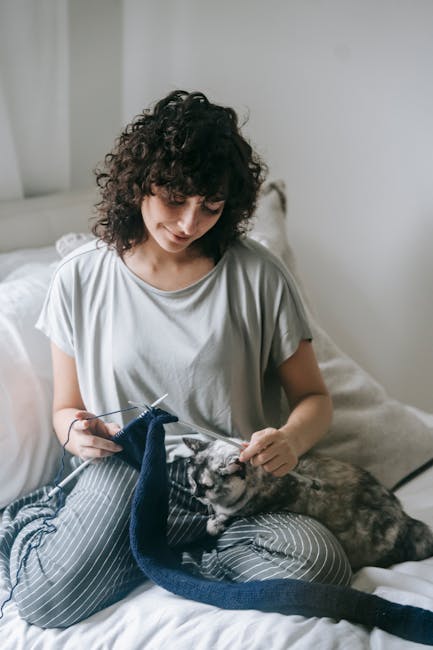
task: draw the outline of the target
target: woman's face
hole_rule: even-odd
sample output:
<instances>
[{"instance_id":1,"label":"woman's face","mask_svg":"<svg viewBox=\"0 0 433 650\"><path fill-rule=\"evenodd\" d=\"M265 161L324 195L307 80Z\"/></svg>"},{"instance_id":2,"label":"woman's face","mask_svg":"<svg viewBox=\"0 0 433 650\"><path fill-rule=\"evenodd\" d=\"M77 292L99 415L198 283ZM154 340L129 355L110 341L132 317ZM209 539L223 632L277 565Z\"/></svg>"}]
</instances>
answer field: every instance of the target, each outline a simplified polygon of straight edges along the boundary
<instances>
[{"instance_id":1,"label":"woman's face","mask_svg":"<svg viewBox=\"0 0 433 650\"><path fill-rule=\"evenodd\" d=\"M169 192L162 186L154 186L152 190L154 194L145 196L142 202L141 211L149 238L154 240L166 252L177 253L183 251L200 238L213 227L220 217L225 204L225 200L212 201L201 196L186 196L180 195L170 196Z\"/></svg>"}]
</instances>

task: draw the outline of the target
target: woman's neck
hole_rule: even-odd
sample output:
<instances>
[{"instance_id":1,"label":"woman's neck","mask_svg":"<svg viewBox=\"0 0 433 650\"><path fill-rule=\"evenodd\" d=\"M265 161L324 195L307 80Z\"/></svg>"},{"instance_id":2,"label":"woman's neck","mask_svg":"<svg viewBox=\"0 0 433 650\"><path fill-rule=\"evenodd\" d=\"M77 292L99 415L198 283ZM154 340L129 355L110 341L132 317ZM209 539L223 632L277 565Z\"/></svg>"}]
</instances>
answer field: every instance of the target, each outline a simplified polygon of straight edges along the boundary
<instances>
[{"instance_id":1,"label":"woman's neck","mask_svg":"<svg viewBox=\"0 0 433 650\"><path fill-rule=\"evenodd\" d=\"M136 275L150 285L162 290L171 291L185 288L196 282L206 275L215 265L214 260L205 256L197 247L190 247L178 254L168 252L158 247L154 246L151 240L146 241L134 247L123 255L123 260L127 267Z\"/></svg>"}]
</instances>

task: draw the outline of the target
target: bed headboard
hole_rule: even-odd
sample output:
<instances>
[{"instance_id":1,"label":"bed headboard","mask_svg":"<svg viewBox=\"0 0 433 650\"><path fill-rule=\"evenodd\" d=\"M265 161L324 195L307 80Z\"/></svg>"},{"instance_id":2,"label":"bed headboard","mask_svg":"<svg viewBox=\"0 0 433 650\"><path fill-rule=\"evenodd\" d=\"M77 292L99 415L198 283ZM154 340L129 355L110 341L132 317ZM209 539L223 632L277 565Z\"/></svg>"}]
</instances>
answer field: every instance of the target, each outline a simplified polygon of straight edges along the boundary
<instances>
[{"instance_id":1,"label":"bed headboard","mask_svg":"<svg viewBox=\"0 0 433 650\"><path fill-rule=\"evenodd\" d=\"M8 201L0 201L0 253L22 248L32 248L53 244L62 235L69 232L90 232L89 220L94 214L93 207L99 196L94 188L89 190L78 190L25 199Z\"/></svg>"}]
</instances>

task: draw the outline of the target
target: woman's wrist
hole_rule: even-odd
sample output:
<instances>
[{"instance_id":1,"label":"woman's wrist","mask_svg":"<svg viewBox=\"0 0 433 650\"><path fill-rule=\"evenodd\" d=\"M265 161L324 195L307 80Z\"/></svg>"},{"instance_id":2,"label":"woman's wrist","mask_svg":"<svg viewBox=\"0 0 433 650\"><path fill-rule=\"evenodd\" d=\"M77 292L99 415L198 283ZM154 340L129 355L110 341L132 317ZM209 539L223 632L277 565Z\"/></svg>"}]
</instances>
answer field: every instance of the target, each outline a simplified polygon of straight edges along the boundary
<instances>
[{"instance_id":1,"label":"woman's wrist","mask_svg":"<svg viewBox=\"0 0 433 650\"><path fill-rule=\"evenodd\" d=\"M306 397L294 408L285 424L279 429L285 436L294 453L298 458L311 449L315 444L320 441L329 429L332 419L332 401L329 394L314 394Z\"/></svg>"}]
</instances>

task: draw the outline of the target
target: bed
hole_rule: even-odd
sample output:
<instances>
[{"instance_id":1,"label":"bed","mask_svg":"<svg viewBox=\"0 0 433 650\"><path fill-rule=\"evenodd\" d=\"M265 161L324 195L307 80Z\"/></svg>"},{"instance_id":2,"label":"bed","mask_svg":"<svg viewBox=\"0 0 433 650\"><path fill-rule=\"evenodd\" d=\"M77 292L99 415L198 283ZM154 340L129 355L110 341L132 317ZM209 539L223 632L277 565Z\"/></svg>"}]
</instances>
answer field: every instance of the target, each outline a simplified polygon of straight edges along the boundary
<instances>
[{"instance_id":1,"label":"bed","mask_svg":"<svg viewBox=\"0 0 433 650\"><path fill-rule=\"evenodd\" d=\"M0 204L0 475L0 510L16 497L52 480L58 467L61 449L52 431L50 416L52 383L48 342L33 326L53 272L62 257L89 237L88 221L95 198L93 191L80 191ZM93 650L122 648L155 650L169 646L180 650L235 649L262 650L271 646L273 650L324 648L335 650L380 649L406 649L422 647L376 629L370 630L346 621L258 612L223 610L176 596L147 581L118 603L67 629L40 629L21 620L13 602L7 604L0 625L0 647L4 650L28 649L37 650L71 649L85 645ZM292 271L306 302L313 331L315 348L323 374L333 396L335 413L331 431L320 446L323 451L365 466L389 487L399 485L397 493L409 513L433 526L433 469L430 465L433 446L433 415L391 399L380 385L337 347L320 325L297 269L295 256L288 243L284 183L277 181L266 186L257 209L255 225L251 236L272 249ZM418 563L409 562L386 569L367 567L355 574L353 586L399 603L416 605L433 611L433 557ZM9 595L4 584L0 584L0 601Z\"/></svg>"}]
</instances>

